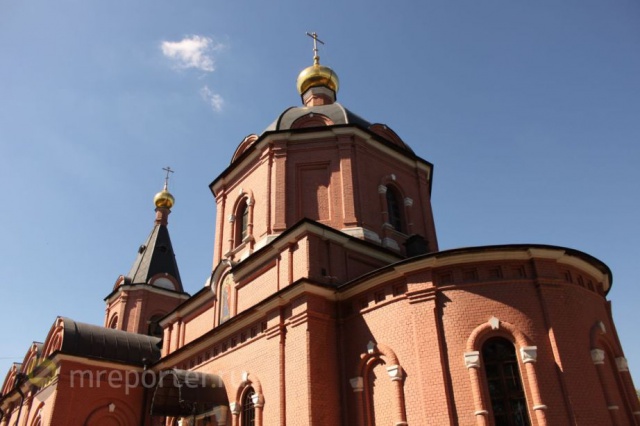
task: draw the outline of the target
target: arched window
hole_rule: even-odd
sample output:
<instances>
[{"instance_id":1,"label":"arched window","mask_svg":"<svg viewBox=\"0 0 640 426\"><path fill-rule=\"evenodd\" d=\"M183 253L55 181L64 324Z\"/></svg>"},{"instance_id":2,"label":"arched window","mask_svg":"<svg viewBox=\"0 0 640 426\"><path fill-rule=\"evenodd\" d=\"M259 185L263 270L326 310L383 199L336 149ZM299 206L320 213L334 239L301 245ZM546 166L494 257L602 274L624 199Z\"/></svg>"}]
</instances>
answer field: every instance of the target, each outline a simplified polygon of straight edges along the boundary
<instances>
[{"instance_id":1,"label":"arched window","mask_svg":"<svg viewBox=\"0 0 640 426\"><path fill-rule=\"evenodd\" d=\"M163 330L159 323L160 319L164 316L160 314L156 314L151 317L148 323L148 330L147 334L150 336L162 338L163 336Z\"/></svg>"},{"instance_id":2,"label":"arched window","mask_svg":"<svg viewBox=\"0 0 640 426\"><path fill-rule=\"evenodd\" d=\"M115 315L113 315L109 323L108 328L113 329L117 329L118 325L118 318L117 314Z\"/></svg>"},{"instance_id":3,"label":"arched window","mask_svg":"<svg viewBox=\"0 0 640 426\"><path fill-rule=\"evenodd\" d=\"M248 235L248 228L249 210L246 197L240 203L236 212L235 227L235 245L237 246L243 243L245 239Z\"/></svg>"},{"instance_id":4,"label":"arched window","mask_svg":"<svg viewBox=\"0 0 640 426\"><path fill-rule=\"evenodd\" d=\"M518 362L514 345L506 339L498 337L490 339L482 346L482 354L494 419L496 426L529 426L530 424L525 396L519 370Z\"/></svg>"},{"instance_id":5,"label":"arched window","mask_svg":"<svg viewBox=\"0 0 640 426\"><path fill-rule=\"evenodd\" d=\"M229 273L224 279L220 286L219 297L218 295L219 311L219 324L223 323L229 319L231 315L231 299L232 293L233 277Z\"/></svg>"},{"instance_id":6,"label":"arched window","mask_svg":"<svg viewBox=\"0 0 640 426\"><path fill-rule=\"evenodd\" d=\"M255 406L253 400L255 393L254 388L250 387L245 390L244 395L242 402L242 408L241 423L240 421L241 426L254 426L256 417Z\"/></svg>"},{"instance_id":7,"label":"arched window","mask_svg":"<svg viewBox=\"0 0 640 426\"><path fill-rule=\"evenodd\" d=\"M388 185L386 192L387 209L388 215L388 221L393 227L396 231L400 232L404 232L402 213L402 199L400 194L398 190L392 186Z\"/></svg>"}]
</instances>

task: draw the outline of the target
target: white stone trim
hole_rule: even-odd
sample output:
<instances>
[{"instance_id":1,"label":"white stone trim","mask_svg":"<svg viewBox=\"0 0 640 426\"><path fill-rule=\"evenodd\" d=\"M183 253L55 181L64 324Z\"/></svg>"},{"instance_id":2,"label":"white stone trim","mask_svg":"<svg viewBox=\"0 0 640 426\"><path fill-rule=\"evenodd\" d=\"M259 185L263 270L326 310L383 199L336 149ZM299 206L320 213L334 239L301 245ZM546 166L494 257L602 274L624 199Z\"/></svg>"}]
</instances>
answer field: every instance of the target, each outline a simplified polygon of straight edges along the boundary
<instances>
[{"instance_id":1,"label":"white stone trim","mask_svg":"<svg viewBox=\"0 0 640 426\"><path fill-rule=\"evenodd\" d=\"M628 362L626 358L624 357L616 357L615 360L617 367L618 371L621 372L627 372L629 371Z\"/></svg>"},{"instance_id":2,"label":"white stone trim","mask_svg":"<svg viewBox=\"0 0 640 426\"><path fill-rule=\"evenodd\" d=\"M370 354L374 354L376 351L376 346L375 342L371 341L369 341L367 345L367 353Z\"/></svg>"},{"instance_id":3,"label":"white stone trim","mask_svg":"<svg viewBox=\"0 0 640 426\"><path fill-rule=\"evenodd\" d=\"M263 247L267 245L276 238L280 235L279 233L277 234L272 234L268 235L255 243L254 246L254 251L256 251Z\"/></svg>"},{"instance_id":4,"label":"white stone trim","mask_svg":"<svg viewBox=\"0 0 640 426\"><path fill-rule=\"evenodd\" d=\"M488 320L488 323L491 327L492 330L498 330L500 327L500 321L497 317L493 316Z\"/></svg>"},{"instance_id":5,"label":"white stone trim","mask_svg":"<svg viewBox=\"0 0 640 426\"><path fill-rule=\"evenodd\" d=\"M228 217L228 222L232 223L235 222L235 216L234 214L230 214Z\"/></svg>"},{"instance_id":6,"label":"white stone trim","mask_svg":"<svg viewBox=\"0 0 640 426\"><path fill-rule=\"evenodd\" d=\"M252 396L251 394L251 399L254 406L258 408L259 408L263 407L264 403L263 405L261 398L262 395L256 392Z\"/></svg>"},{"instance_id":7,"label":"white stone trim","mask_svg":"<svg viewBox=\"0 0 640 426\"><path fill-rule=\"evenodd\" d=\"M488 416L489 412L486 410L478 410L474 412L475 417L476 416L480 415L484 416Z\"/></svg>"},{"instance_id":8,"label":"white stone trim","mask_svg":"<svg viewBox=\"0 0 640 426\"><path fill-rule=\"evenodd\" d=\"M239 403L235 402L231 402L229 405L231 413L234 415L238 415L240 413L241 409L241 407Z\"/></svg>"},{"instance_id":9,"label":"white stone trim","mask_svg":"<svg viewBox=\"0 0 640 426\"><path fill-rule=\"evenodd\" d=\"M393 365L386 367L388 373L391 379L391 381L401 381L403 376L402 371L402 367L398 365Z\"/></svg>"},{"instance_id":10,"label":"white stone trim","mask_svg":"<svg viewBox=\"0 0 640 426\"><path fill-rule=\"evenodd\" d=\"M382 241L382 246L396 250L400 251L400 248L397 242L394 240L390 238L384 238Z\"/></svg>"},{"instance_id":11,"label":"white stone trim","mask_svg":"<svg viewBox=\"0 0 640 426\"><path fill-rule=\"evenodd\" d=\"M380 236L375 232L365 228L361 227L352 227L346 228L341 229L341 232L353 237L370 241L380 244L381 240Z\"/></svg>"},{"instance_id":12,"label":"white stone trim","mask_svg":"<svg viewBox=\"0 0 640 426\"><path fill-rule=\"evenodd\" d=\"M615 405L612 405L607 407L609 411L610 410L618 410L619 408L619 407Z\"/></svg>"},{"instance_id":13,"label":"white stone trim","mask_svg":"<svg viewBox=\"0 0 640 426\"><path fill-rule=\"evenodd\" d=\"M522 361L524 364L531 363L535 363L537 360L537 346L526 346L520 348L521 357Z\"/></svg>"},{"instance_id":14,"label":"white stone trim","mask_svg":"<svg viewBox=\"0 0 640 426\"><path fill-rule=\"evenodd\" d=\"M351 379L350 380L350 384L353 389L354 392L362 392L363 390L363 377L355 377Z\"/></svg>"},{"instance_id":15,"label":"white stone trim","mask_svg":"<svg viewBox=\"0 0 640 426\"><path fill-rule=\"evenodd\" d=\"M600 349L592 349L591 352L591 356L592 360L595 365L599 365L604 364L605 355L605 351Z\"/></svg>"},{"instance_id":16,"label":"white stone trim","mask_svg":"<svg viewBox=\"0 0 640 426\"><path fill-rule=\"evenodd\" d=\"M407 207L412 207L414 202L412 198L408 197L405 197L404 200L404 206Z\"/></svg>"},{"instance_id":17,"label":"white stone trim","mask_svg":"<svg viewBox=\"0 0 640 426\"><path fill-rule=\"evenodd\" d=\"M385 185L379 185L378 188L378 193L381 194L386 194L387 190L387 186Z\"/></svg>"},{"instance_id":18,"label":"white stone trim","mask_svg":"<svg viewBox=\"0 0 640 426\"><path fill-rule=\"evenodd\" d=\"M547 410L548 407L546 405L540 404L541 405L536 405L532 407L534 411L541 410Z\"/></svg>"},{"instance_id":19,"label":"white stone trim","mask_svg":"<svg viewBox=\"0 0 640 426\"><path fill-rule=\"evenodd\" d=\"M478 351L472 351L468 352L464 352L464 360L466 368L480 368L480 352Z\"/></svg>"}]
</instances>

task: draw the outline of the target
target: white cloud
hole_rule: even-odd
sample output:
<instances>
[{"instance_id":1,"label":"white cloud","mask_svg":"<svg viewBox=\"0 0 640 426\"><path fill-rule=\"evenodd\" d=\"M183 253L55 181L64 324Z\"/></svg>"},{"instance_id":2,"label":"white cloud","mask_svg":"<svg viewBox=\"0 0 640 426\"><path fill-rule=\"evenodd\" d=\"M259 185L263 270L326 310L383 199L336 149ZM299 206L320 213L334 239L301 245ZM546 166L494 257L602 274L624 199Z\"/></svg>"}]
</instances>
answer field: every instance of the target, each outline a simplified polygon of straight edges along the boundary
<instances>
[{"instance_id":1,"label":"white cloud","mask_svg":"<svg viewBox=\"0 0 640 426\"><path fill-rule=\"evenodd\" d=\"M184 38L180 41L175 42L171 41L162 41L161 46L162 52L166 57L175 61L175 66L180 69L196 68L202 71L211 72L215 71L214 60L212 53L223 48L225 45L215 42L212 38L197 35L193 35Z\"/></svg>"},{"instance_id":2,"label":"white cloud","mask_svg":"<svg viewBox=\"0 0 640 426\"><path fill-rule=\"evenodd\" d=\"M224 104L224 99L218 94L213 92L209 87L205 85L200 91L200 94L205 101L212 107L215 112L221 112Z\"/></svg>"}]
</instances>

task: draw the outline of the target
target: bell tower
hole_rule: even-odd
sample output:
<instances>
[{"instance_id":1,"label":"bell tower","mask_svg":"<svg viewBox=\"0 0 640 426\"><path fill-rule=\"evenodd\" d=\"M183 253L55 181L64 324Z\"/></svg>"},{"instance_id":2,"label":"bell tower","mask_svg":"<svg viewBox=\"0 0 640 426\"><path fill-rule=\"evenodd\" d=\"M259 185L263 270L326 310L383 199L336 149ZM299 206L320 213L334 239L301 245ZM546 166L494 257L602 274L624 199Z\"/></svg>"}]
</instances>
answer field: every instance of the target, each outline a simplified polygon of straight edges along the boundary
<instances>
[{"instance_id":1,"label":"bell tower","mask_svg":"<svg viewBox=\"0 0 640 426\"><path fill-rule=\"evenodd\" d=\"M145 243L140 246L135 260L128 274L119 276L112 291L105 299L106 304L105 327L137 333L162 337L162 330L157 323L161 318L188 298L188 294L184 292L168 229L168 217L175 202L173 195L168 191L169 174L174 171L167 167L163 190L155 195L154 202L156 215L153 228Z\"/></svg>"}]
</instances>

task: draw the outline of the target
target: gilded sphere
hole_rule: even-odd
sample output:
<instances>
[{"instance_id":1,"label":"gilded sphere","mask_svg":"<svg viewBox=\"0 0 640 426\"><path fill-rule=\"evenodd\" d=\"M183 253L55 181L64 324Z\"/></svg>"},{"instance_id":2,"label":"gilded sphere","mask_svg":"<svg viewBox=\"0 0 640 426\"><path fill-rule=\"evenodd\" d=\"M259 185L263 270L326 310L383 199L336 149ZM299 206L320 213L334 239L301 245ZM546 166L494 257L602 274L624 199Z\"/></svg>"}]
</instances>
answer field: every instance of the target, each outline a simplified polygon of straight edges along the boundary
<instances>
[{"instance_id":1,"label":"gilded sphere","mask_svg":"<svg viewBox=\"0 0 640 426\"><path fill-rule=\"evenodd\" d=\"M297 86L298 92L302 95L311 87L325 86L337 93L339 86L339 80L337 75L331 68L317 64L315 64L303 70L299 75L297 81Z\"/></svg>"},{"instance_id":2,"label":"gilded sphere","mask_svg":"<svg viewBox=\"0 0 640 426\"><path fill-rule=\"evenodd\" d=\"M170 208L174 206L175 200L171 193L170 194L167 190L163 190L155 195L154 199L154 203L156 207L161 208L159 207Z\"/></svg>"}]
</instances>

